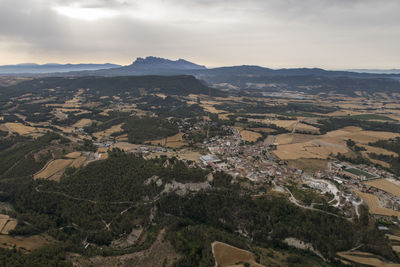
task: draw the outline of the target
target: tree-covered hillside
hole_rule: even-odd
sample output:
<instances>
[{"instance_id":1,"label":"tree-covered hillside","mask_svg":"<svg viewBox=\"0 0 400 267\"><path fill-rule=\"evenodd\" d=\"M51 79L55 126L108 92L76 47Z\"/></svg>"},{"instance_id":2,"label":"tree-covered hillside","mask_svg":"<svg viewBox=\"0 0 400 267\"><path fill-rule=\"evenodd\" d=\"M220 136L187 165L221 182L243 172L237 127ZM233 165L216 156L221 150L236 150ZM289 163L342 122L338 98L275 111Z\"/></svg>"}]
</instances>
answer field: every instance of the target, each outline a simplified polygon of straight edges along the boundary
<instances>
[{"instance_id":1,"label":"tree-covered hillside","mask_svg":"<svg viewBox=\"0 0 400 267\"><path fill-rule=\"evenodd\" d=\"M206 184L209 171L190 167L183 162L173 159L162 158L146 160L139 155L128 154L115 150L110 152L109 159L92 163L82 169L69 171L59 183L52 181L34 181L27 177L16 184L10 180L2 184L3 191L2 200L11 203L15 209L14 214L19 221L19 226L11 233L22 235L45 233L62 242L64 251L77 252L89 255L119 255L138 248L134 246L128 250L108 247L112 241L130 233L134 227L139 227L151 233L155 225L168 229L168 238L176 250L182 254L182 258L175 266L209 266L213 264L210 243L213 238L243 245L271 247L277 244L287 237L295 237L310 243L328 259L333 260L337 251L347 250L363 243L364 249L393 260L398 260L389 247L384 236L373 227L368 227L368 219L353 223L341 218L318 212L302 209L291 204L286 198L273 195L254 197L252 192L236 183L231 183L231 177L221 173L214 173L212 182L197 193L177 193L168 190L168 184L179 183L184 184L193 183ZM83 249L83 240L92 245L88 251ZM51 257L58 257L60 252L50 250ZM7 252L0 249L1 255ZM199 234L199 238L192 237Z\"/></svg>"}]
</instances>

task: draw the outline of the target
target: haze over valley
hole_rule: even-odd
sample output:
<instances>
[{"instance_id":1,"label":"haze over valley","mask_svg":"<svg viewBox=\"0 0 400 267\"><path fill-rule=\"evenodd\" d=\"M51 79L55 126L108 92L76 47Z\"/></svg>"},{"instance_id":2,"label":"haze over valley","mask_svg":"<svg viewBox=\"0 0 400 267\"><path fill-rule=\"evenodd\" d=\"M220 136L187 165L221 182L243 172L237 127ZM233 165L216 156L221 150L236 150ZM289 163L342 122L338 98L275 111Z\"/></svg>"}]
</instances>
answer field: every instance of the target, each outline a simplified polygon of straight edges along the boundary
<instances>
[{"instance_id":1,"label":"haze over valley","mask_svg":"<svg viewBox=\"0 0 400 267\"><path fill-rule=\"evenodd\" d=\"M187 266L246 267L295 266L400 266L400 76L397 54L400 4L396 1L248 1L146 1L92 0L56 1L5 1L0 2L0 266L110 266L180 267Z\"/></svg>"}]
</instances>

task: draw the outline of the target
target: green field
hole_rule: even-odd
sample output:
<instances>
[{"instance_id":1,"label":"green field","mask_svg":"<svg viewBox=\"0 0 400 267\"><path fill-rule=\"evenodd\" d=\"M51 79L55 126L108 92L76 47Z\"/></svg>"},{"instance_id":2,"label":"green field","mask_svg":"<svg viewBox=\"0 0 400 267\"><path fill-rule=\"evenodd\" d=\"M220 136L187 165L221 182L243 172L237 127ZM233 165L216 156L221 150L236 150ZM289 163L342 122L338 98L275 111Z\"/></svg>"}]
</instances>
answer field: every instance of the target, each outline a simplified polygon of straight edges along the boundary
<instances>
[{"instance_id":1,"label":"green field","mask_svg":"<svg viewBox=\"0 0 400 267\"><path fill-rule=\"evenodd\" d=\"M364 176L369 179L370 178L374 178L375 176L367 172L354 168L349 168L351 169L347 169L344 171L360 176Z\"/></svg>"},{"instance_id":2,"label":"green field","mask_svg":"<svg viewBox=\"0 0 400 267\"><path fill-rule=\"evenodd\" d=\"M279 113L277 114L289 117L321 117L321 115L319 115L307 112L295 112L291 113L287 112L289 113Z\"/></svg>"},{"instance_id":3,"label":"green field","mask_svg":"<svg viewBox=\"0 0 400 267\"><path fill-rule=\"evenodd\" d=\"M380 120L393 121L397 121L389 117L383 115L375 114L360 114L358 115L345 116L343 117L349 118L361 120Z\"/></svg>"}]
</instances>

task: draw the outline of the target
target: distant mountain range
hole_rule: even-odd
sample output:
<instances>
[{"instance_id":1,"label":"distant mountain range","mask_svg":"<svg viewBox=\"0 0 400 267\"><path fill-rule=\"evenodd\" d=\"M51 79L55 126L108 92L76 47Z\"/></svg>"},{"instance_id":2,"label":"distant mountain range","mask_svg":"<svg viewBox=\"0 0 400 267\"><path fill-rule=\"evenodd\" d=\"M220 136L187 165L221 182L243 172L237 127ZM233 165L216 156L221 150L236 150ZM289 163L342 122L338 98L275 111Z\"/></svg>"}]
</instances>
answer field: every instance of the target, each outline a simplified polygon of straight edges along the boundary
<instances>
[{"instance_id":1,"label":"distant mountain range","mask_svg":"<svg viewBox=\"0 0 400 267\"><path fill-rule=\"evenodd\" d=\"M374 78L396 78L400 77L397 73L389 74L385 72L372 71L338 71L326 70L319 68L302 68L280 69L274 69L251 65L232 66L224 67L210 68L187 61L183 59L173 60L149 56L145 58L138 58L130 65L109 69L105 69L90 71L68 73L74 76L90 75L101 76L147 75L192 75L205 80L211 77L230 77L234 76L239 77L255 77L288 76L311 76L334 77Z\"/></svg>"},{"instance_id":2,"label":"distant mountain range","mask_svg":"<svg viewBox=\"0 0 400 267\"><path fill-rule=\"evenodd\" d=\"M123 66L110 64L98 65L94 64L62 65L53 64L39 65L28 65L6 66L0 67L0 75L3 68L11 73L12 67L14 67L14 76L19 73L32 74L26 76L63 76L67 77L100 76L108 77L115 76L132 76L155 75L169 76L190 75L202 81L208 86L224 90L253 90L265 92L288 90L319 94L339 93L349 95L354 95L363 92L370 94L378 92L400 93L400 74L395 70L389 74L385 71L373 70L335 71L316 68L273 69L257 66L246 65L214 68L210 68L187 61L183 59L173 60L150 56L145 58L137 58L131 65Z\"/></svg>"},{"instance_id":3,"label":"distant mountain range","mask_svg":"<svg viewBox=\"0 0 400 267\"><path fill-rule=\"evenodd\" d=\"M352 69L347 71L355 72L366 73L383 74L400 74L400 69Z\"/></svg>"},{"instance_id":4,"label":"distant mountain range","mask_svg":"<svg viewBox=\"0 0 400 267\"><path fill-rule=\"evenodd\" d=\"M154 70L155 69L165 69L186 70L195 70L206 69L206 67L201 65L196 64L182 59L175 60L175 61L167 59L156 57L148 56L150 57L142 58L138 58L129 66L128 67L132 69Z\"/></svg>"},{"instance_id":5,"label":"distant mountain range","mask_svg":"<svg viewBox=\"0 0 400 267\"><path fill-rule=\"evenodd\" d=\"M23 63L25 64L10 65L6 65L0 66L0 74L36 74L55 73L59 73L75 71L90 71L102 69L109 69L111 68L122 67L119 65L107 63L105 64L62 64L50 63L41 65L33 63Z\"/></svg>"},{"instance_id":6,"label":"distant mountain range","mask_svg":"<svg viewBox=\"0 0 400 267\"><path fill-rule=\"evenodd\" d=\"M319 68L306 68L274 69L251 65L232 66L212 68L206 68L205 66L196 64L183 59L173 60L157 57L149 56L145 58L138 57L131 65L123 66L109 63L103 64L60 64L52 63L40 65L39 64L29 63L14 65L8 65L0 66L0 74L47 74L50 76L58 75L62 72L67 76L85 76L89 75L102 76L146 75L193 75L198 77L235 75L236 76L305 76L342 77L373 78L395 78L400 77L400 69L385 70L373 69L335 70L326 70Z\"/></svg>"}]
</instances>

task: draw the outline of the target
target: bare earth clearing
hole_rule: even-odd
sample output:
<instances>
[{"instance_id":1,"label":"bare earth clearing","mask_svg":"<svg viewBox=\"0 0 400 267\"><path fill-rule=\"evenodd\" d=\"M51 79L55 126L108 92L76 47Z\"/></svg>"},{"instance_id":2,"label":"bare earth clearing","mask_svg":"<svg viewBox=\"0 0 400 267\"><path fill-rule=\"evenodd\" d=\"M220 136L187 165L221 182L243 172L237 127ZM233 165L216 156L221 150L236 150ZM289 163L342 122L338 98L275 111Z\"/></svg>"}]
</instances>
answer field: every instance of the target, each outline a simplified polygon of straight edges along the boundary
<instances>
[{"instance_id":1,"label":"bare earth clearing","mask_svg":"<svg viewBox=\"0 0 400 267\"><path fill-rule=\"evenodd\" d=\"M394 138L400 135L395 133L387 132L365 131L358 127L354 127L346 127L342 129L329 132L324 135L319 136L295 134L282 134L277 136L275 143L277 146L277 150L273 153L281 159L285 160L307 158L327 159L330 154L345 153L349 151L346 145L346 140L350 139L354 140L357 144L361 144L372 152L382 152L391 155L392 153L383 149L373 148L366 145L370 142L374 142L378 140Z\"/></svg>"},{"instance_id":2,"label":"bare earth clearing","mask_svg":"<svg viewBox=\"0 0 400 267\"><path fill-rule=\"evenodd\" d=\"M371 194L359 192L360 191L356 191L357 194L361 196L363 200L368 206L371 214L375 214L389 216L395 216L400 217L400 212L386 208L381 207L378 200L376 196Z\"/></svg>"},{"instance_id":3,"label":"bare earth clearing","mask_svg":"<svg viewBox=\"0 0 400 267\"><path fill-rule=\"evenodd\" d=\"M81 128L91 125L93 121L90 119L85 119L87 118L83 119L82 119L77 122L73 125L73 127L80 128Z\"/></svg>"},{"instance_id":4,"label":"bare earth clearing","mask_svg":"<svg viewBox=\"0 0 400 267\"><path fill-rule=\"evenodd\" d=\"M13 237L8 235L0 235L0 247L12 249L14 247L28 251L31 251L40 247L51 242L49 238L38 235L30 236L29 237L17 236Z\"/></svg>"},{"instance_id":5,"label":"bare earth clearing","mask_svg":"<svg viewBox=\"0 0 400 267\"><path fill-rule=\"evenodd\" d=\"M173 136L162 139L159 139L150 141L150 143L154 145L159 145L174 148L178 148L186 145L188 143L184 142L183 137L184 133L180 132Z\"/></svg>"},{"instance_id":6,"label":"bare earth clearing","mask_svg":"<svg viewBox=\"0 0 400 267\"><path fill-rule=\"evenodd\" d=\"M245 266L240 263L248 263L252 267L262 267L264 266L255 262L254 254L248 251L234 247L225 243L216 241L211 244L214 257L216 263L215 267L222 267Z\"/></svg>"},{"instance_id":7,"label":"bare earth clearing","mask_svg":"<svg viewBox=\"0 0 400 267\"><path fill-rule=\"evenodd\" d=\"M122 128L121 128L123 124L119 124L110 128L105 130L106 131L101 131L93 133L93 136L100 140L100 139L104 138L108 138L114 133L121 132L122 130Z\"/></svg>"},{"instance_id":8,"label":"bare earth clearing","mask_svg":"<svg viewBox=\"0 0 400 267\"><path fill-rule=\"evenodd\" d=\"M112 267L116 266L125 267L137 266L144 267L153 267L172 266L173 262L177 261L181 257L175 251L169 241L164 240L165 230L162 230L158 236L156 240L149 249L120 256L116 256L104 257L101 256L91 257L90 258L81 256L77 254L71 254L68 256L68 260L72 261L73 265L78 267L89 266L95 266Z\"/></svg>"},{"instance_id":9,"label":"bare earth clearing","mask_svg":"<svg viewBox=\"0 0 400 267\"><path fill-rule=\"evenodd\" d=\"M20 123L19 123L8 122L3 125L11 132L15 132L21 135L29 135L34 137L39 136L44 133L48 131L47 129L33 127L24 125Z\"/></svg>"},{"instance_id":10,"label":"bare earth clearing","mask_svg":"<svg viewBox=\"0 0 400 267\"><path fill-rule=\"evenodd\" d=\"M71 164L70 166L75 168L79 168L80 167L86 162L87 158L85 156L81 156L81 157L76 158Z\"/></svg>"},{"instance_id":11,"label":"bare earth clearing","mask_svg":"<svg viewBox=\"0 0 400 267\"><path fill-rule=\"evenodd\" d=\"M386 179L378 179L370 181L364 183L390 193L398 197L400 197L400 186L397 186L399 185L393 183Z\"/></svg>"},{"instance_id":12,"label":"bare earth clearing","mask_svg":"<svg viewBox=\"0 0 400 267\"><path fill-rule=\"evenodd\" d=\"M17 220L13 218L11 218L7 215L3 214L0 214L0 234L5 234L5 235L9 233L9 231L14 230L17 225Z\"/></svg>"},{"instance_id":13,"label":"bare earth clearing","mask_svg":"<svg viewBox=\"0 0 400 267\"><path fill-rule=\"evenodd\" d=\"M70 166L72 162L76 162L77 159L74 160L70 159L57 159L48 163L41 171L34 175L34 179L52 179L57 180L57 178L51 176L55 176L57 174L62 174L66 167ZM77 158L80 160L74 165L79 165L82 160L82 159Z\"/></svg>"},{"instance_id":14,"label":"bare earth clearing","mask_svg":"<svg viewBox=\"0 0 400 267\"><path fill-rule=\"evenodd\" d=\"M65 157L73 159L75 159L81 156L81 152L75 151L70 153L69 153L65 155Z\"/></svg>"},{"instance_id":15,"label":"bare earth clearing","mask_svg":"<svg viewBox=\"0 0 400 267\"><path fill-rule=\"evenodd\" d=\"M262 137L262 135L256 132L245 130L241 130L240 133L242 140L246 141L253 142L257 141L258 138Z\"/></svg>"},{"instance_id":16,"label":"bare earth clearing","mask_svg":"<svg viewBox=\"0 0 400 267\"><path fill-rule=\"evenodd\" d=\"M400 264L388 263L383 261L373 254L365 252L352 251L350 252L338 252L337 255L347 260L361 264L364 264L369 266L384 267L391 267L400 266Z\"/></svg>"}]
</instances>

